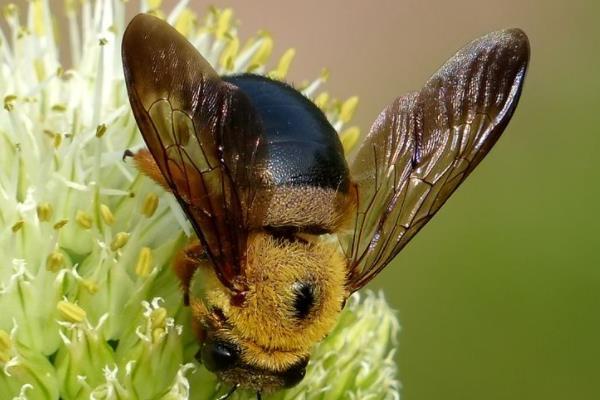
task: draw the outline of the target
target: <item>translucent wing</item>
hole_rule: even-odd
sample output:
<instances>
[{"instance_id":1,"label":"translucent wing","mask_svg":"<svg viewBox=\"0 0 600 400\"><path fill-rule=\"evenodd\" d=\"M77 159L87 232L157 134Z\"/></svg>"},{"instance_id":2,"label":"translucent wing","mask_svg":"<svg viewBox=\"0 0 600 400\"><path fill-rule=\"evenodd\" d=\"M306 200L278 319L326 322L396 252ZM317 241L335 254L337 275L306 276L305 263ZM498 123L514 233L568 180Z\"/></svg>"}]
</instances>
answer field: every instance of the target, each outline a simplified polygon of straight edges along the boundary
<instances>
[{"instance_id":1,"label":"translucent wing","mask_svg":"<svg viewBox=\"0 0 600 400\"><path fill-rule=\"evenodd\" d=\"M247 234L247 214L253 195L249 182L261 129L249 100L234 86L221 81L214 70L189 42L167 23L150 15L140 14L133 19L125 32L122 45L122 55L128 92L133 111L145 141L162 174L190 220L220 279L226 286L234 290L243 290L236 279L243 271Z\"/></svg>"},{"instance_id":2,"label":"translucent wing","mask_svg":"<svg viewBox=\"0 0 600 400\"><path fill-rule=\"evenodd\" d=\"M518 102L529 58L529 45L526 35L517 29L492 33L474 41L461 50L430 78L421 91L399 97L379 115L351 166L351 175L357 187L357 211L353 235L349 242L350 266L349 291L357 290L384 268L420 229L425 225L494 145L508 123Z\"/></svg>"}]
</instances>

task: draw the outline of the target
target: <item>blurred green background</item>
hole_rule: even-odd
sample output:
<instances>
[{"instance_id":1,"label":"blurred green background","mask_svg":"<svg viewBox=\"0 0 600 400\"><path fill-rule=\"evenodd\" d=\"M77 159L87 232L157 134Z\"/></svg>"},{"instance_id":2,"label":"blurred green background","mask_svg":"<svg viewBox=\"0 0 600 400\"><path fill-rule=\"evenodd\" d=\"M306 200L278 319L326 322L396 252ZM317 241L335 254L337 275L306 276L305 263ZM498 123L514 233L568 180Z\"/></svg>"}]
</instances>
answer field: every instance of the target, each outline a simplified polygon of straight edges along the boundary
<instances>
[{"instance_id":1,"label":"blurred green background","mask_svg":"<svg viewBox=\"0 0 600 400\"><path fill-rule=\"evenodd\" d=\"M298 49L289 79L296 82L316 76L323 66L332 70L327 90L340 97L359 94L361 101L355 121L365 132L382 108L400 94L417 88L463 44L487 32L508 27L520 27L529 34L532 50L531 64L520 105L507 131L493 151L424 230L369 287L373 289L383 288L399 314L403 328L399 341L398 357L404 400L455 399L600 399L600 213L599 209L600 157L600 3L590 0L420 1L416 0L284 1L212 0L217 7L232 6L241 22L241 37L266 28L276 39L276 57L289 47ZM192 0L192 7L201 12L210 3Z\"/></svg>"}]
</instances>

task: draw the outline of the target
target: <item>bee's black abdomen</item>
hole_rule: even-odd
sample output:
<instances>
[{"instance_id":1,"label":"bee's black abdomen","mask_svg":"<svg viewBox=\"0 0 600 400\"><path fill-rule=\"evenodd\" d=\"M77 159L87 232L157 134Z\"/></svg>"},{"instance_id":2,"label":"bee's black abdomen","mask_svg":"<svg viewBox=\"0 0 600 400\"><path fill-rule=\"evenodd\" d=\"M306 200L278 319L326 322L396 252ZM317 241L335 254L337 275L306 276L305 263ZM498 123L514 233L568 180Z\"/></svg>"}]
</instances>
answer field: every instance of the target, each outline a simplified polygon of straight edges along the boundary
<instances>
[{"instance_id":1,"label":"bee's black abdomen","mask_svg":"<svg viewBox=\"0 0 600 400\"><path fill-rule=\"evenodd\" d=\"M276 186L308 186L332 189L338 192L347 193L349 185L349 173L342 146L336 132L320 109L299 92L287 84L257 75L245 74L221 78L240 88L250 99L263 125L262 136L264 140L257 155L258 166L265 171L270 180L269 184Z\"/></svg>"}]
</instances>

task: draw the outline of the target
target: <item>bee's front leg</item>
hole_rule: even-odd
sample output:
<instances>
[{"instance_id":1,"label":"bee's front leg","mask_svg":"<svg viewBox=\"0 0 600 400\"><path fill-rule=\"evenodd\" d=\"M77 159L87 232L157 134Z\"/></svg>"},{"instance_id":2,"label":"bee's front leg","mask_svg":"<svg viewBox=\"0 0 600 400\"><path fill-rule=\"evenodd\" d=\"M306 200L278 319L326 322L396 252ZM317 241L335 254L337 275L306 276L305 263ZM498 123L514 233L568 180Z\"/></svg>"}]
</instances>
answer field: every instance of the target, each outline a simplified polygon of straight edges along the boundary
<instances>
[{"instance_id":1,"label":"bee's front leg","mask_svg":"<svg viewBox=\"0 0 600 400\"><path fill-rule=\"evenodd\" d=\"M198 267L200 262L206 260L206 254L198 239L195 239L178 252L173 262L172 267L180 282L184 297L184 304L189 306L189 286L194 273Z\"/></svg>"},{"instance_id":2,"label":"bee's front leg","mask_svg":"<svg viewBox=\"0 0 600 400\"><path fill-rule=\"evenodd\" d=\"M218 398L217 400L225 400L230 398L233 394L239 387L239 384L235 384L230 390L229 392L228 392L224 395Z\"/></svg>"},{"instance_id":3,"label":"bee's front leg","mask_svg":"<svg viewBox=\"0 0 600 400\"><path fill-rule=\"evenodd\" d=\"M164 176L158 166L151 153L146 148L134 153L127 149L123 155L124 162L129 157L133 158L135 166L140 172L153 180L168 191L172 191Z\"/></svg>"}]
</instances>

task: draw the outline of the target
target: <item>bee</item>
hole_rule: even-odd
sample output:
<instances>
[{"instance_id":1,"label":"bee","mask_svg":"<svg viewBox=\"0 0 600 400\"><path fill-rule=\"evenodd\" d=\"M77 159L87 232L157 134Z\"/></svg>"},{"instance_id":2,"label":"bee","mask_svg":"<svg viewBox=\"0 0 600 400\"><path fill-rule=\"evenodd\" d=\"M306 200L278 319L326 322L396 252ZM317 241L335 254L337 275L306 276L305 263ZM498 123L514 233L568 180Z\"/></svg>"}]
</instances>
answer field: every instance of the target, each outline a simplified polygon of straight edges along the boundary
<instances>
[{"instance_id":1,"label":"bee","mask_svg":"<svg viewBox=\"0 0 600 400\"><path fill-rule=\"evenodd\" d=\"M191 307L193 329L201 347L196 358L232 389L224 398L240 388L266 393L296 385L303 379L312 347L329 333L349 296L373 279L434 215L495 144L511 118L519 100L529 60L529 40L519 28L490 33L468 44L441 67L420 90L397 98L378 116L350 164L335 130L320 109L289 84L250 73L220 77L195 48L169 24L150 15L140 14L129 23L121 46L126 85L133 112L148 149L137 152L133 157L138 168L174 195L198 235L176 258L173 267L181 283L185 303Z\"/></svg>"}]
</instances>

